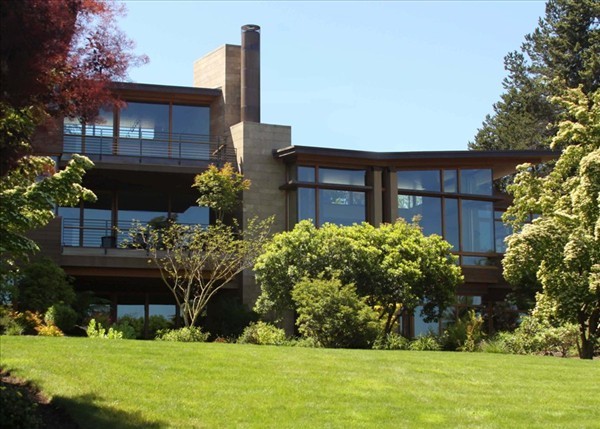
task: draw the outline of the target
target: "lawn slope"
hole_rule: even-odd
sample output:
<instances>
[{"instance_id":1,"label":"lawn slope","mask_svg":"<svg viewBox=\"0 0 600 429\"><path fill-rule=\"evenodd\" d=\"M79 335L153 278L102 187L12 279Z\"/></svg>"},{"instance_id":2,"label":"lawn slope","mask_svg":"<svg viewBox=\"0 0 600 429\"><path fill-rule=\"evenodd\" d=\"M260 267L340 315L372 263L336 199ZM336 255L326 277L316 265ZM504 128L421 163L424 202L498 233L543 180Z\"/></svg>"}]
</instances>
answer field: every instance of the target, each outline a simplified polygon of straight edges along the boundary
<instances>
[{"instance_id":1,"label":"lawn slope","mask_svg":"<svg viewBox=\"0 0 600 429\"><path fill-rule=\"evenodd\" d=\"M65 407L82 428L322 428L419 428L423 427L442 428L600 428L600 362L544 357L462 353L312 349L206 343L195 344L78 338L0 337L0 365L20 377L33 381L58 404Z\"/></svg>"}]
</instances>

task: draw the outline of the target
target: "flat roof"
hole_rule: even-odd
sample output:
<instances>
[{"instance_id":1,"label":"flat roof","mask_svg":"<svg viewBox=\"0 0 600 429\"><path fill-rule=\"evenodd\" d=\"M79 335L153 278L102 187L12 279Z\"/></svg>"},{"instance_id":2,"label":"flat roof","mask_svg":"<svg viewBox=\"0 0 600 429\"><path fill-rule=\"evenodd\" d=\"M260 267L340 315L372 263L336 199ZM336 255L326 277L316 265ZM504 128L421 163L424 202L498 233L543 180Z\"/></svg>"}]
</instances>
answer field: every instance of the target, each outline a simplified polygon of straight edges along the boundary
<instances>
[{"instance_id":1,"label":"flat roof","mask_svg":"<svg viewBox=\"0 0 600 429\"><path fill-rule=\"evenodd\" d=\"M222 92L220 88L207 88L180 86L161 85L140 83L122 82L112 82L110 87L116 94L121 95L127 99L145 101L170 101L193 102L209 103L221 96Z\"/></svg>"},{"instance_id":2,"label":"flat roof","mask_svg":"<svg viewBox=\"0 0 600 429\"><path fill-rule=\"evenodd\" d=\"M493 168L495 178L512 173L517 165L528 162L536 164L558 158L561 153L549 150L483 151L466 150L460 151L420 151L398 152L380 152L305 146L290 146L272 151L274 158L287 163L304 162L311 164L324 164L341 167L362 167L366 166L396 168Z\"/></svg>"}]
</instances>

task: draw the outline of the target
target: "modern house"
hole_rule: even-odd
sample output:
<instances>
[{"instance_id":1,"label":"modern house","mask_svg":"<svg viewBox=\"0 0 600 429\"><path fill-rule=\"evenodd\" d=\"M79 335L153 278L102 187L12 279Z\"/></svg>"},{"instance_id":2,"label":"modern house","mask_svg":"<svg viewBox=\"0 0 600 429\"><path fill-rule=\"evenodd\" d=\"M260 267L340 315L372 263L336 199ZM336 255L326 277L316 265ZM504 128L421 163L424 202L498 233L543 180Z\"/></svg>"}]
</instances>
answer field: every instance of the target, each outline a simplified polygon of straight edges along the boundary
<instances>
[{"instance_id":1,"label":"modern house","mask_svg":"<svg viewBox=\"0 0 600 429\"><path fill-rule=\"evenodd\" d=\"M224 45L194 62L194 87L183 87L115 82L113 92L126 102L125 107L102 111L96 124L65 120L58 133L44 133L46 154L56 157L57 164L63 167L73 153L86 154L97 166L85 175L84 185L95 192L99 200L76 207L57 207L57 217L49 226L33 234L45 253L55 260L75 279L76 287L109 299L112 319L129 313L148 318L152 314L174 315L177 311L173 299L143 251L121 247L125 233L133 221L152 222L169 217L181 223L206 224L212 220L208 209L196 205L197 196L191 186L194 176L213 164L233 163L253 184L244 194L240 216L243 222L254 216L262 218L275 214L274 231L286 231L303 219L311 219L318 225L328 222L343 224L366 221L375 225L401 218L409 220L419 214L424 234L439 234L452 244L465 274L465 282L458 290L457 305L476 306L490 313L496 303L503 301L509 288L502 278L500 264L507 231L500 218L510 201L494 185L494 181L514 171L516 165L526 162L542 162L555 157L551 152L498 152L450 151L438 152L370 152L292 145L290 126L265 124L260 121L260 27L250 25L242 27L242 46ZM251 306L260 292L249 270L224 290ZM416 316L404 319L405 333L415 335L427 328Z\"/></svg>"}]
</instances>

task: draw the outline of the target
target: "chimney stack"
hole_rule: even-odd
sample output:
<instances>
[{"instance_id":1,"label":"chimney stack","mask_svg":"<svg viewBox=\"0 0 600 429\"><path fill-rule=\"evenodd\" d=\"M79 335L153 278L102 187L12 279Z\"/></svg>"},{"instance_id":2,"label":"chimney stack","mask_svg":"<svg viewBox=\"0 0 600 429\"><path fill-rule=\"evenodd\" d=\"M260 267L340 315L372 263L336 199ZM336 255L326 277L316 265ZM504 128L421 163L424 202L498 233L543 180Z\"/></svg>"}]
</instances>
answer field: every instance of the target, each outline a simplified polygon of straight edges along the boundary
<instances>
[{"instance_id":1,"label":"chimney stack","mask_svg":"<svg viewBox=\"0 0 600 429\"><path fill-rule=\"evenodd\" d=\"M241 55L241 121L260 122L260 27L257 25L245 25L241 27L242 34Z\"/></svg>"}]
</instances>

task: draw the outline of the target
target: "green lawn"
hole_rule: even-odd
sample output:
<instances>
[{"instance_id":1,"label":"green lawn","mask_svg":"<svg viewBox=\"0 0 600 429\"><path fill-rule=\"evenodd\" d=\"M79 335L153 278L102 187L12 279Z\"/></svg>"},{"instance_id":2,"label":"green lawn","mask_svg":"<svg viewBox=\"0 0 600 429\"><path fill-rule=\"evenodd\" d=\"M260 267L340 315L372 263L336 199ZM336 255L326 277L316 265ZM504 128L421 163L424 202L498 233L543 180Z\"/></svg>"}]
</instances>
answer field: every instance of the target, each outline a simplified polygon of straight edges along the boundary
<instances>
[{"instance_id":1,"label":"green lawn","mask_svg":"<svg viewBox=\"0 0 600 429\"><path fill-rule=\"evenodd\" d=\"M2 367L25 379L32 380L57 403L65 407L82 428L289 428L389 428L456 427L479 428L600 428L600 362L545 357L435 352L313 349L206 343L178 343L78 338L18 337L0 337Z\"/></svg>"}]
</instances>

